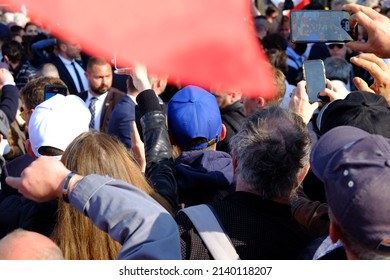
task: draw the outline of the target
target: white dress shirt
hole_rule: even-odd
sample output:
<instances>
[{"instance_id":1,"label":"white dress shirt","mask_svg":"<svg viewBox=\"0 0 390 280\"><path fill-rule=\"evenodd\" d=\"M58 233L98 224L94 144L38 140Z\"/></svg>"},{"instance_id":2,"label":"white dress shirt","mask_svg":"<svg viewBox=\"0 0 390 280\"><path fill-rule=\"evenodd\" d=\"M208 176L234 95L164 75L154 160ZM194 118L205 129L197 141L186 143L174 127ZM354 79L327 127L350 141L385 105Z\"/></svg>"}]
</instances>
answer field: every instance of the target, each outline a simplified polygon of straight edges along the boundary
<instances>
[{"instance_id":1,"label":"white dress shirt","mask_svg":"<svg viewBox=\"0 0 390 280\"><path fill-rule=\"evenodd\" d=\"M74 62L74 64L78 72L80 77L83 84L84 90L87 90L88 88L88 81L86 77L85 76L85 72L83 68L74 60L69 60L65 58L60 55L58 55L58 56L64 64L65 65L75 84L78 91L79 92L81 91L77 77L73 67L71 63Z\"/></svg>"},{"instance_id":2,"label":"white dress shirt","mask_svg":"<svg viewBox=\"0 0 390 280\"><path fill-rule=\"evenodd\" d=\"M94 127L95 129L100 131L100 129L101 117L105 99L106 99L108 92L105 93L99 96L95 96L97 99L95 103L95 121L94 123L95 127ZM94 97L90 92L89 90L88 92L88 96L86 102L88 109L91 102L92 97Z\"/></svg>"}]
</instances>

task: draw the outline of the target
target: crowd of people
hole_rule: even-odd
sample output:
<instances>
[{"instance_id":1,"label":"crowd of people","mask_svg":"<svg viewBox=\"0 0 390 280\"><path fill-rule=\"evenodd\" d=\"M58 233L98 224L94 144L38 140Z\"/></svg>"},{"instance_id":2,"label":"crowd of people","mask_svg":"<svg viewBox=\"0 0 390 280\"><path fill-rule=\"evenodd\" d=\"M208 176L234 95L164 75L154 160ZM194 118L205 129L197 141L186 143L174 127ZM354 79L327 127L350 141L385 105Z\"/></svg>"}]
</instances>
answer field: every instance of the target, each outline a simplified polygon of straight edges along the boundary
<instances>
[{"instance_id":1,"label":"crowd of people","mask_svg":"<svg viewBox=\"0 0 390 280\"><path fill-rule=\"evenodd\" d=\"M254 28L273 68L275 88L274 97L250 96L237 90L170 84L169 77L151 75L143 64L121 70L121 75L116 74L110 61L83 53L76 39L60 40L52 37L31 22L23 26L12 24L0 26L0 39L3 61L0 65L0 149L2 162L0 200L0 259L47 259L90 260L130 259L183 260L243 259L262 260L319 259L390 259L390 219L388 215L390 192L387 182L390 177L390 69L385 59L390 57L390 19L371 7L334 0L331 7L351 11L350 26L358 25L365 34L360 40L346 43L293 44L290 40L289 18L278 8L270 5L263 15L253 16ZM328 77L326 89L319 94L330 101L310 103L300 71L304 59L323 58ZM45 93L54 87L66 89L65 96L58 93L48 99ZM319 2L312 2L307 8L321 9Z\"/></svg>"}]
</instances>

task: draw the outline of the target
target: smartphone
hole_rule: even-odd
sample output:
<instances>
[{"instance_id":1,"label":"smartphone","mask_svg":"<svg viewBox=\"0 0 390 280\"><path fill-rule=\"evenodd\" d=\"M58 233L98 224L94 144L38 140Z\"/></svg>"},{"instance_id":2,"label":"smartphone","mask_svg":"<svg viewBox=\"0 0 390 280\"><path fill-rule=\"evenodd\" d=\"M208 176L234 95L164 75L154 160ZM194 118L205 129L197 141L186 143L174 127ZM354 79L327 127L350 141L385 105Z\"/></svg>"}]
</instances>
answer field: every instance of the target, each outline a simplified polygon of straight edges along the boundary
<instances>
[{"instance_id":1,"label":"smartphone","mask_svg":"<svg viewBox=\"0 0 390 280\"><path fill-rule=\"evenodd\" d=\"M66 96L67 94L67 87L58 85L54 86L50 85L46 85L44 89L44 100L47 100L54 96L54 95L59 94Z\"/></svg>"},{"instance_id":2,"label":"smartphone","mask_svg":"<svg viewBox=\"0 0 390 280\"><path fill-rule=\"evenodd\" d=\"M349 22L350 12L345 11L307 10L299 10L295 11L291 11L290 21L291 29L291 42L304 42L308 43L321 42L345 42L357 40L357 26L351 27Z\"/></svg>"},{"instance_id":3,"label":"smartphone","mask_svg":"<svg viewBox=\"0 0 390 280\"><path fill-rule=\"evenodd\" d=\"M317 102L323 102L325 99L318 94L326 88L326 77L324 64L322 60L318 59L319 60L307 60L303 62L303 75L306 82L306 88L310 103Z\"/></svg>"}]
</instances>

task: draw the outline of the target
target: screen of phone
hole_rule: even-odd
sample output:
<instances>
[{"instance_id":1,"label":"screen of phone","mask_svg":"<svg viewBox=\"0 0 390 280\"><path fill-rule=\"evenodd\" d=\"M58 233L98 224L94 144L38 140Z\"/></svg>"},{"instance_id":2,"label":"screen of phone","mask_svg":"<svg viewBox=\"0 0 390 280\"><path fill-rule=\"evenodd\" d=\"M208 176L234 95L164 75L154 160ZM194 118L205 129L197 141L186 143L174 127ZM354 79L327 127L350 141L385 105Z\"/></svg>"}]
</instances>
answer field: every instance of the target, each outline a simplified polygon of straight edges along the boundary
<instances>
[{"instance_id":1,"label":"screen of phone","mask_svg":"<svg viewBox=\"0 0 390 280\"><path fill-rule=\"evenodd\" d=\"M44 95L44 100L48 100L49 99L55 95L57 94L55 93L49 92L45 92Z\"/></svg>"},{"instance_id":2,"label":"screen of phone","mask_svg":"<svg viewBox=\"0 0 390 280\"><path fill-rule=\"evenodd\" d=\"M306 88L310 103L317 102L322 102L323 100L318 94L326 88L326 81L325 70L324 65L322 60L306 60L303 64L303 70L304 78L306 82Z\"/></svg>"},{"instance_id":3,"label":"screen of phone","mask_svg":"<svg viewBox=\"0 0 390 280\"><path fill-rule=\"evenodd\" d=\"M67 94L67 88L63 86L56 86L46 85L44 91L44 100L47 100L54 96L54 95L59 94L66 96Z\"/></svg>"},{"instance_id":4,"label":"screen of phone","mask_svg":"<svg viewBox=\"0 0 390 280\"><path fill-rule=\"evenodd\" d=\"M351 27L349 21L350 14L345 11L333 11L302 10L298 11L291 11L291 42L344 42L356 40L357 36L357 27Z\"/></svg>"}]
</instances>

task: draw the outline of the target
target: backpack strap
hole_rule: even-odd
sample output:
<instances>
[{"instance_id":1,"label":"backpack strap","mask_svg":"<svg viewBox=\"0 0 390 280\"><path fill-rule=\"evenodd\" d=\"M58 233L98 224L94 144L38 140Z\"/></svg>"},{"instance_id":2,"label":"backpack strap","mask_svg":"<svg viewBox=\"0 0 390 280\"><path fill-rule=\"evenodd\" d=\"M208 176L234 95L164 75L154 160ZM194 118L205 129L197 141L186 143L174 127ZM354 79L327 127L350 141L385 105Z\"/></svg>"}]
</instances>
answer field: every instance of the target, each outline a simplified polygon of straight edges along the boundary
<instances>
[{"instance_id":1,"label":"backpack strap","mask_svg":"<svg viewBox=\"0 0 390 280\"><path fill-rule=\"evenodd\" d=\"M205 204L194 206L186 208L179 210L186 214L193 224L197 230L201 238L209 251L215 260L238 260L240 259L230 239L222 228L210 206Z\"/></svg>"}]
</instances>

